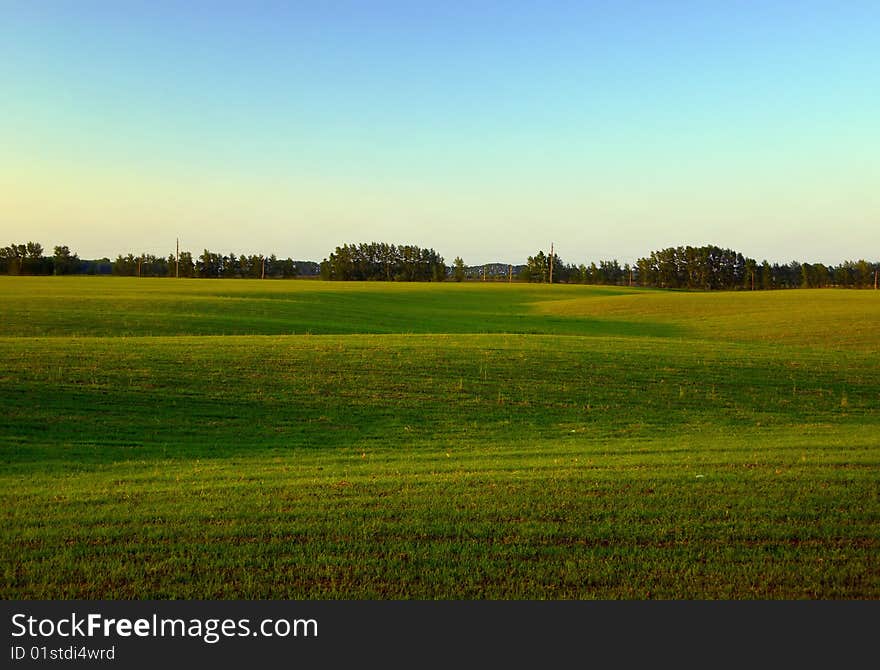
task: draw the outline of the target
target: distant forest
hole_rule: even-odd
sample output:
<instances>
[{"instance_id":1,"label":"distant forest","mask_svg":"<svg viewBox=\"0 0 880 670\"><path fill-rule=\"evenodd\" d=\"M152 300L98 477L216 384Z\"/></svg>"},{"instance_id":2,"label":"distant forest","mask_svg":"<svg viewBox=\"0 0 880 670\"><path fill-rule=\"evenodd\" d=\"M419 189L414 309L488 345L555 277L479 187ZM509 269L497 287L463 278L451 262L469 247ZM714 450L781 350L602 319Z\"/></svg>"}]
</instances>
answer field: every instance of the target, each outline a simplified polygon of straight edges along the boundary
<instances>
[{"instance_id":1,"label":"distant forest","mask_svg":"<svg viewBox=\"0 0 880 670\"><path fill-rule=\"evenodd\" d=\"M329 280L374 280L397 281L444 281L447 276L447 269L441 256L432 249L423 249L414 245L399 245L371 242L373 243L347 244L337 248L320 265L321 278Z\"/></svg>"},{"instance_id":2,"label":"distant forest","mask_svg":"<svg viewBox=\"0 0 880 670\"><path fill-rule=\"evenodd\" d=\"M173 253L166 257L156 256L148 253L120 255L114 260L107 258L92 260L82 260L66 246L55 246L53 256L44 255L42 244L32 242L0 248L0 274L15 275L68 275L73 274L154 277L215 278L270 278L274 279L317 276L319 272L319 264L312 261L295 261L289 258L280 261L274 254L268 256L231 253L227 255L206 250L195 259L189 251L181 251L177 259Z\"/></svg>"},{"instance_id":3,"label":"distant forest","mask_svg":"<svg viewBox=\"0 0 880 670\"><path fill-rule=\"evenodd\" d=\"M785 264L758 262L735 251L710 245L672 247L652 252L632 265L613 260L576 264L566 263L556 254L548 254L541 250L521 264L492 263L469 266L458 256L450 267L436 251L408 244L398 245L376 242L342 245L321 262L280 259L273 255L221 254L206 249L197 258L187 251L163 257L145 253L90 260L81 259L67 246L54 246L52 255L47 255L41 244L31 241L0 248L0 275L109 275L147 277L287 279L320 277L327 280L370 281L520 281L538 283L566 283L702 290L759 290L836 287L857 288L878 288L880 263L848 260L836 265L795 261Z\"/></svg>"},{"instance_id":4,"label":"distant forest","mask_svg":"<svg viewBox=\"0 0 880 670\"><path fill-rule=\"evenodd\" d=\"M708 245L699 247L686 246L672 247L652 252L647 257L639 258L633 266L626 264L622 268L616 260L607 260L587 265L566 264L556 254L552 261L541 251L529 258L521 276L528 281L550 281L552 264L552 282L609 285L626 285L673 289L734 290L741 289L756 290L839 287L860 288L877 287L880 263L871 263L864 260L845 261L836 266L796 261L786 264L770 263L765 260L760 263L733 250Z\"/></svg>"}]
</instances>

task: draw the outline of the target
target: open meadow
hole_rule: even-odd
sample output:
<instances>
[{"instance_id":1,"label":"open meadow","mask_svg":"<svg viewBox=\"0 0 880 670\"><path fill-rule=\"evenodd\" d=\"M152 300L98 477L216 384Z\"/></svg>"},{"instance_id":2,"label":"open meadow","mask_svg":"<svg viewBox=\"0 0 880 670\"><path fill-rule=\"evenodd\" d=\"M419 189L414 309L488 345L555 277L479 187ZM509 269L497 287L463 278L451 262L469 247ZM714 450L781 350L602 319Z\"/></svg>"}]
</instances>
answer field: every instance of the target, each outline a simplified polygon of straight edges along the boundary
<instances>
[{"instance_id":1,"label":"open meadow","mask_svg":"<svg viewBox=\"0 0 880 670\"><path fill-rule=\"evenodd\" d=\"M880 290L819 290L695 293L584 286L471 283L424 284L56 277L0 277L0 511L3 599L826 599L880 599Z\"/></svg>"}]
</instances>

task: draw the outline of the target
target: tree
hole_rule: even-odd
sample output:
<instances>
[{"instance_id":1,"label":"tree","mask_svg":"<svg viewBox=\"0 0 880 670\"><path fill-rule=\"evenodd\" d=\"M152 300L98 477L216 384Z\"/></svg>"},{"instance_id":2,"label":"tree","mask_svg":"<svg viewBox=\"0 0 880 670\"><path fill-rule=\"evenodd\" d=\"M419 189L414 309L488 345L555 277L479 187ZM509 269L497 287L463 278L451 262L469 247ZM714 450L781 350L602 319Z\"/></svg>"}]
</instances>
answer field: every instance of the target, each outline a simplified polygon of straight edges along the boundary
<instances>
[{"instance_id":1,"label":"tree","mask_svg":"<svg viewBox=\"0 0 880 670\"><path fill-rule=\"evenodd\" d=\"M26 250L28 258L34 260L38 260L42 257L43 253L43 249L42 244L30 241L26 243Z\"/></svg>"},{"instance_id":2,"label":"tree","mask_svg":"<svg viewBox=\"0 0 880 670\"><path fill-rule=\"evenodd\" d=\"M26 245L13 243L2 249L2 255L7 273L11 275L17 275L22 273L24 261L27 254Z\"/></svg>"},{"instance_id":3,"label":"tree","mask_svg":"<svg viewBox=\"0 0 880 670\"><path fill-rule=\"evenodd\" d=\"M67 245L54 247L53 266L55 275L65 275L78 272L80 267L80 260L75 252L73 255Z\"/></svg>"},{"instance_id":4,"label":"tree","mask_svg":"<svg viewBox=\"0 0 880 670\"><path fill-rule=\"evenodd\" d=\"M454 272L453 277L456 282L462 282L465 278L465 265L463 259L460 257L456 257L454 261Z\"/></svg>"},{"instance_id":5,"label":"tree","mask_svg":"<svg viewBox=\"0 0 880 670\"><path fill-rule=\"evenodd\" d=\"M211 252L207 249L204 249L203 253L200 255L196 265L197 276L204 278L218 278L222 269L221 257L217 253Z\"/></svg>"},{"instance_id":6,"label":"tree","mask_svg":"<svg viewBox=\"0 0 880 670\"><path fill-rule=\"evenodd\" d=\"M744 267L743 288L748 289L752 289L759 288L757 273L758 269L757 262L750 258L745 260Z\"/></svg>"},{"instance_id":7,"label":"tree","mask_svg":"<svg viewBox=\"0 0 880 670\"><path fill-rule=\"evenodd\" d=\"M124 257L120 254L112 264L112 274L119 276L135 276L137 271L137 259L130 253Z\"/></svg>"},{"instance_id":8,"label":"tree","mask_svg":"<svg viewBox=\"0 0 880 670\"><path fill-rule=\"evenodd\" d=\"M762 263L760 273L760 288L764 290L768 290L774 287L772 269L768 261L764 260Z\"/></svg>"},{"instance_id":9,"label":"tree","mask_svg":"<svg viewBox=\"0 0 880 670\"><path fill-rule=\"evenodd\" d=\"M599 283L609 285L616 285L620 283L623 277L623 271L616 259L611 261L600 261L599 271L600 277Z\"/></svg>"},{"instance_id":10,"label":"tree","mask_svg":"<svg viewBox=\"0 0 880 670\"><path fill-rule=\"evenodd\" d=\"M860 288L866 288L872 285L873 273L867 262L862 259L857 262L856 267L856 276L857 286Z\"/></svg>"},{"instance_id":11,"label":"tree","mask_svg":"<svg viewBox=\"0 0 880 670\"><path fill-rule=\"evenodd\" d=\"M527 258L526 266L523 272L523 278L532 283L546 283L549 276L549 259L541 249L539 252L533 256Z\"/></svg>"},{"instance_id":12,"label":"tree","mask_svg":"<svg viewBox=\"0 0 880 670\"><path fill-rule=\"evenodd\" d=\"M294 278L299 275L299 270L293 260L289 257L279 263L282 278Z\"/></svg>"},{"instance_id":13,"label":"tree","mask_svg":"<svg viewBox=\"0 0 880 670\"><path fill-rule=\"evenodd\" d=\"M184 251L179 253L179 277L183 277L190 278L194 276L194 270L195 266L193 261L191 252Z\"/></svg>"},{"instance_id":14,"label":"tree","mask_svg":"<svg viewBox=\"0 0 880 670\"><path fill-rule=\"evenodd\" d=\"M11 261L9 265L9 274L25 274L29 275L52 274L52 259L43 257L43 248L41 244L33 241L29 241L25 244L13 244L7 249L11 256Z\"/></svg>"},{"instance_id":15,"label":"tree","mask_svg":"<svg viewBox=\"0 0 880 670\"><path fill-rule=\"evenodd\" d=\"M432 249L422 249L414 245L393 245L372 242L374 243L348 244L337 247L320 265L321 278L332 280L349 280L443 281L446 276L446 266L443 258Z\"/></svg>"},{"instance_id":16,"label":"tree","mask_svg":"<svg viewBox=\"0 0 880 670\"><path fill-rule=\"evenodd\" d=\"M233 252L223 259L222 276L225 278L234 278L238 276L240 265L235 253Z\"/></svg>"}]
</instances>

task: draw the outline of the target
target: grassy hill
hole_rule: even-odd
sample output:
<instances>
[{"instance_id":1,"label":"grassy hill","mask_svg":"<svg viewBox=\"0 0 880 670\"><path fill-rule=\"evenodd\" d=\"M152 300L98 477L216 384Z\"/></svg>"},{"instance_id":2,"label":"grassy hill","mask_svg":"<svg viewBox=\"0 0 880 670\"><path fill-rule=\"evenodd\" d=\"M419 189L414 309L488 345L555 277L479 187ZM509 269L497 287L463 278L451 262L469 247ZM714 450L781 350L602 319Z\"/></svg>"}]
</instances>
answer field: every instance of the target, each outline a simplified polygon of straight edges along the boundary
<instances>
[{"instance_id":1,"label":"grassy hill","mask_svg":"<svg viewBox=\"0 0 880 670\"><path fill-rule=\"evenodd\" d=\"M2 277L0 281L0 426L3 598L880 598L880 360L876 327L880 320L878 292L832 290L707 294L595 287L506 284L357 284L276 281Z\"/></svg>"}]
</instances>

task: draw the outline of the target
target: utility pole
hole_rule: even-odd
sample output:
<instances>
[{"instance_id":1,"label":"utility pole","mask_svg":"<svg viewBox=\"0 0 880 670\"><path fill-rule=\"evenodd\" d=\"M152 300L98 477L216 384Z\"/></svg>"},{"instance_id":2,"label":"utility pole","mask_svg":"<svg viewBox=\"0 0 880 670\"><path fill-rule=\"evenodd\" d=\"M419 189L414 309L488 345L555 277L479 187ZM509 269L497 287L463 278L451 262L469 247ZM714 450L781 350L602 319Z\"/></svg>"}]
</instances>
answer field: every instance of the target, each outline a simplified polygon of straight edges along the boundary
<instances>
[{"instance_id":1,"label":"utility pole","mask_svg":"<svg viewBox=\"0 0 880 670\"><path fill-rule=\"evenodd\" d=\"M143 258L143 254L142 256L138 258L138 263L137 276L140 277L141 275L141 265Z\"/></svg>"},{"instance_id":2,"label":"utility pole","mask_svg":"<svg viewBox=\"0 0 880 670\"><path fill-rule=\"evenodd\" d=\"M176 266L175 277L179 279L179 238L177 238L176 241L176 255L175 253Z\"/></svg>"},{"instance_id":3,"label":"utility pole","mask_svg":"<svg viewBox=\"0 0 880 670\"><path fill-rule=\"evenodd\" d=\"M508 266L508 280L510 284L512 281L512 266L510 263Z\"/></svg>"},{"instance_id":4,"label":"utility pole","mask_svg":"<svg viewBox=\"0 0 880 670\"><path fill-rule=\"evenodd\" d=\"M265 257L263 254L262 259L262 268L261 279L265 279Z\"/></svg>"},{"instance_id":5,"label":"utility pole","mask_svg":"<svg viewBox=\"0 0 880 670\"><path fill-rule=\"evenodd\" d=\"M554 254L554 247L551 241L551 248L549 258L549 283L552 284L553 280L553 272L554 260L553 262Z\"/></svg>"}]
</instances>

